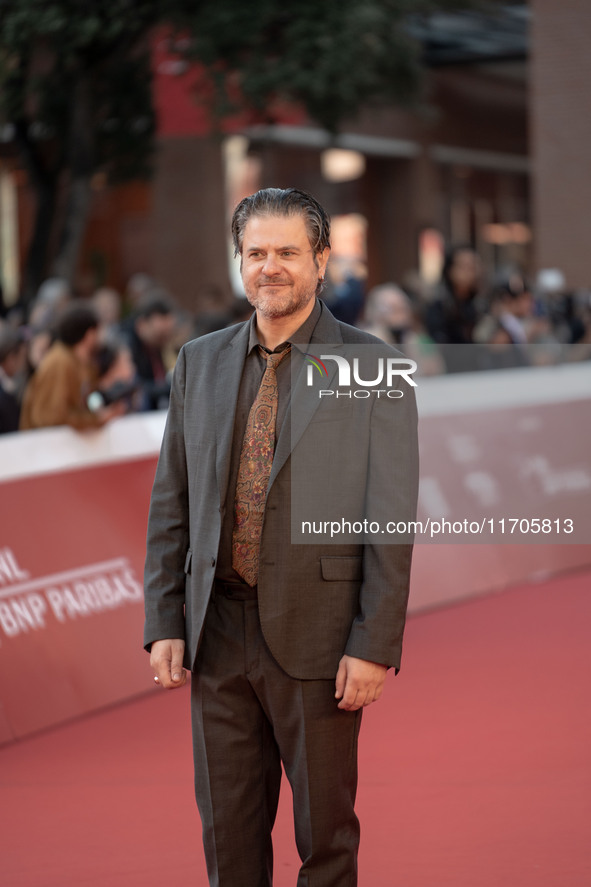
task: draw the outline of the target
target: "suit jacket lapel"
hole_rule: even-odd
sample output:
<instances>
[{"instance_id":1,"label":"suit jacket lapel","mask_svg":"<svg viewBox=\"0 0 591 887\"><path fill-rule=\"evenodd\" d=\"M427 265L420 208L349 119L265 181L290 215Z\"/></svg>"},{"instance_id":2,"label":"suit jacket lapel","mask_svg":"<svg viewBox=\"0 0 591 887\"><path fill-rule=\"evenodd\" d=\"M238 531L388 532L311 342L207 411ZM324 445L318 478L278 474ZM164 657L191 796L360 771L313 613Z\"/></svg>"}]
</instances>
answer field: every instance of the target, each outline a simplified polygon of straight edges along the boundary
<instances>
[{"instance_id":1,"label":"suit jacket lapel","mask_svg":"<svg viewBox=\"0 0 591 887\"><path fill-rule=\"evenodd\" d=\"M269 489L308 425L320 403L320 399L307 386L307 364L304 358L304 353L317 354L318 346L330 345L334 351L343 346L342 337L338 323L323 304L322 313L317 323L308 348L304 352L295 347L291 356L292 362L297 361L299 369L293 366L292 391L289 405L278 440L269 482ZM330 388L337 371L336 363L332 360L327 368L328 374L323 384L326 388Z\"/></svg>"},{"instance_id":2,"label":"suit jacket lapel","mask_svg":"<svg viewBox=\"0 0 591 887\"><path fill-rule=\"evenodd\" d=\"M237 402L244 363L248 347L250 324L247 322L241 326L225 348L217 353L215 387L216 443L216 472L221 504L225 501L229 478L233 432Z\"/></svg>"}]
</instances>

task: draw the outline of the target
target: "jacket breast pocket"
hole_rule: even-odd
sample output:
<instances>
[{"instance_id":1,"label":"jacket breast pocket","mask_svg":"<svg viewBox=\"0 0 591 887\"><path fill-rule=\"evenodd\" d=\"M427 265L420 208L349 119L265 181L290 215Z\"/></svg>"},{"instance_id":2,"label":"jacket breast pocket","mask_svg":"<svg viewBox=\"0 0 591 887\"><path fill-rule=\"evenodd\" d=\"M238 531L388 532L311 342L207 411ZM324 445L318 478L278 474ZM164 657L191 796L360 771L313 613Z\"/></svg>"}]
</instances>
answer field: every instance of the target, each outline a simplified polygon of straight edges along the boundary
<instances>
[{"instance_id":1,"label":"jacket breast pocket","mask_svg":"<svg viewBox=\"0 0 591 887\"><path fill-rule=\"evenodd\" d=\"M320 558L322 578L327 581L340 581L361 582L363 578L362 558L355 556L326 556Z\"/></svg>"}]
</instances>

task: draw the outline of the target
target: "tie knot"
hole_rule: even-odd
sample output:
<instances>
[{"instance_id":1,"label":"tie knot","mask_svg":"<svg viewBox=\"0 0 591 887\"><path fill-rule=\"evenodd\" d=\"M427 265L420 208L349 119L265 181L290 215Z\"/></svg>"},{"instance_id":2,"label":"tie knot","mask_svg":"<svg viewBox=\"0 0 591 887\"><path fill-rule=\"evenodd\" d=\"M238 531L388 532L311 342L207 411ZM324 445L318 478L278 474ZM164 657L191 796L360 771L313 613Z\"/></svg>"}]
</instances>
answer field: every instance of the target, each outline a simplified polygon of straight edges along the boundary
<instances>
[{"instance_id":1,"label":"tie knot","mask_svg":"<svg viewBox=\"0 0 591 887\"><path fill-rule=\"evenodd\" d=\"M275 369L281 361L289 352L292 346L289 343L285 348L280 351L268 352L261 346L259 346L259 351L266 360L267 362L267 369Z\"/></svg>"}]
</instances>

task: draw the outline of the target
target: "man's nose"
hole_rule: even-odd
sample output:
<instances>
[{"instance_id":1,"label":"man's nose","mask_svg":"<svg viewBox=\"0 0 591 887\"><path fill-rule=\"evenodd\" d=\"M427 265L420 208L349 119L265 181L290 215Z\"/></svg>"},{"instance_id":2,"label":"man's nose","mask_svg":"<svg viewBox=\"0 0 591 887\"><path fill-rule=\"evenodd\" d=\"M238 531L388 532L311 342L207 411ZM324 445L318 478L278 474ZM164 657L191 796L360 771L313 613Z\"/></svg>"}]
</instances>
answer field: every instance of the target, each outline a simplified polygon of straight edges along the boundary
<instances>
[{"instance_id":1,"label":"man's nose","mask_svg":"<svg viewBox=\"0 0 591 887\"><path fill-rule=\"evenodd\" d=\"M281 269L280 264L276 255L272 253L267 253L263 266L263 273L267 276L269 276L280 273Z\"/></svg>"}]
</instances>

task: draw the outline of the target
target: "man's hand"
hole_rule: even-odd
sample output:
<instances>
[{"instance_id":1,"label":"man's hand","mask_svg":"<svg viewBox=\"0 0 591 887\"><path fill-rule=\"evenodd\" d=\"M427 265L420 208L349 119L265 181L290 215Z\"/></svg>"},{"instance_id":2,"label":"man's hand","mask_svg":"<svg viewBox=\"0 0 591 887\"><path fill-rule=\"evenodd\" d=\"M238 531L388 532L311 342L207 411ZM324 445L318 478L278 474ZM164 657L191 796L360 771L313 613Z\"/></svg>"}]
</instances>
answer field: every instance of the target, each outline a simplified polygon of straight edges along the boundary
<instances>
[{"instance_id":1,"label":"man's hand","mask_svg":"<svg viewBox=\"0 0 591 887\"><path fill-rule=\"evenodd\" d=\"M154 669L156 682L166 689L174 689L185 685L187 678L186 670L182 666L186 641L179 639L167 639L153 642L151 646L150 665Z\"/></svg>"},{"instance_id":2,"label":"man's hand","mask_svg":"<svg viewBox=\"0 0 591 887\"><path fill-rule=\"evenodd\" d=\"M127 411L126 404L122 401L118 401L109 405L100 407L96 413L98 417L100 425L103 426L113 419L124 415Z\"/></svg>"},{"instance_id":3,"label":"man's hand","mask_svg":"<svg viewBox=\"0 0 591 887\"><path fill-rule=\"evenodd\" d=\"M361 659L344 655L340 661L336 679L336 689L335 698L340 700L338 708L350 711L355 711L364 706L369 705L380 698L382 692L387 670L386 666Z\"/></svg>"}]
</instances>

